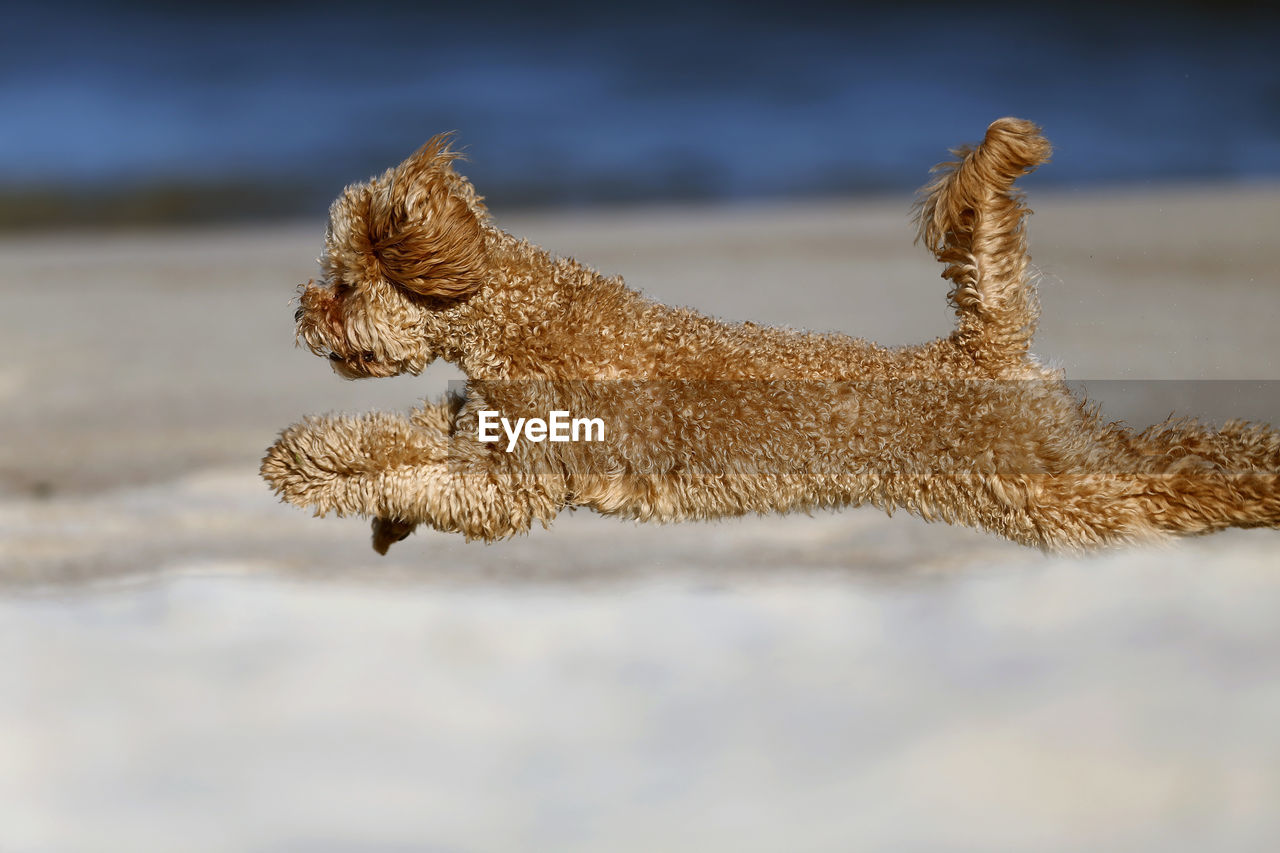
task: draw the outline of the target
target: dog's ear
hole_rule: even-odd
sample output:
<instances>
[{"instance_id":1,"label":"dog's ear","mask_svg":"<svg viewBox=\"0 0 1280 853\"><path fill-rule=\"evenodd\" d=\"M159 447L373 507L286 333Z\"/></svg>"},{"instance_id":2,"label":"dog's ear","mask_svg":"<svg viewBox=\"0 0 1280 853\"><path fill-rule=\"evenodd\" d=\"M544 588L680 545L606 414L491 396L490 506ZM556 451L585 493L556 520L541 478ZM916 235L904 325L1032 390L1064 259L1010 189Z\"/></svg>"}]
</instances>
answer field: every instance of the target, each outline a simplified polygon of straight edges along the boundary
<instances>
[{"instance_id":1,"label":"dog's ear","mask_svg":"<svg viewBox=\"0 0 1280 853\"><path fill-rule=\"evenodd\" d=\"M452 162L460 156L449 147L451 134L437 135L396 168L371 185L367 215L367 249L384 278L420 295L458 299L473 292L481 285L481 276L486 265L483 222L488 213L469 183L452 169Z\"/></svg>"}]
</instances>

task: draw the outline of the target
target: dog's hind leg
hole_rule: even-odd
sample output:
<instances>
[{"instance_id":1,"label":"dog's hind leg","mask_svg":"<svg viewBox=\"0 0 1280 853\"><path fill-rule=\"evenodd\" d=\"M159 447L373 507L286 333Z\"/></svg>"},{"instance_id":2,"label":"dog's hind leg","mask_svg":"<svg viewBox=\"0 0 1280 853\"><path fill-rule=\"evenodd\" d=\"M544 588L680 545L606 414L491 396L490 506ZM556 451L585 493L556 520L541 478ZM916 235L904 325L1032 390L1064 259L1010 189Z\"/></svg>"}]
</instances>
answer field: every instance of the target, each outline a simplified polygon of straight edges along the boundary
<instances>
[{"instance_id":1,"label":"dog's hind leg","mask_svg":"<svg viewBox=\"0 0 1280 853\"><path fill-rule=\"evenodd\" d=\"M951 338L989 375L997 376L1026 356L1040 311L1028 272L1029 258L1023 221L1030 212L1013 186L1016 179L1048 160L1052 149L1036 125L1019 119L1005 118L992 122L979 146L954 149L957 160L937 166L935 179L923 189L916 208L918 237L946 267L942 275L954 284L948 296L956 311L959 325Z\"/></svg>"},{"instance_id":2,"label":"dog's hind leg","mask_svg":"<svg viewBox=\"0 0 1280 853\"><path fill-rule=\"evenodd\" d=\"M1017 541L1058 551L1130 543L1166 537L1205 534L1231 527L1280 527L1280 433L1264 426L1231 421L1219 431L1191 421L1175 421L1137 433L1109 424L1078 444L1075 452L1056 471L1019 476L1015 471L974 483L974 506L998 505L998 511L973 520Z\"/></svg>"},{"instance_id":3,"label":"dog's hind leg","mask_svg":"<svg viewBox=\"0 0 1280 853\"><path fill-rule=\"evenodd\" d=\"M999 531L1018 541L1055 550L1073 550L1107 545L1130 544L1166 537L1208 534L1228 528L1280 527L1280 475L1257 472L1230 473L1188 460L1159 473L1041 477L1032 490L1033 499L1025 515L1027 523L1013 523ZM1020 529L1027 532L1019 537L1012 531Z\"/></svg>"},{"instance_id":4,"label":"dog's hind leg","mask_svg":"<svg viewBox=\"0 0 1280 853\"><path fill-rule=\"evenodd\" d=\"M1138 456L1139 467L1149 478L1150 487L1145 497L1156 524L1168 532L1178 534L1208 533L1230 527L1280 527L1280 433L1264 425L1230 421L1219 430L1191 420L1177 420L1154 426L1140 433L1124 435L1130 451Z\"/></svg>"},{"instance_id":5,"label":"dog's hind leg","mask_svg":"<svg viewBox=\"0 0 1280 853\"><path fill-rule=\"evenodd\" d=\"M1219 430L1191 419L1172 419L1137 433L1123 431L1123 437L1130 450L1158 470L1185 456L1197 458L1230 474L1255 473L1280 474L1280 432L1266 425L1237 420L1228 421Z\"/></svg>"}]
</instances>

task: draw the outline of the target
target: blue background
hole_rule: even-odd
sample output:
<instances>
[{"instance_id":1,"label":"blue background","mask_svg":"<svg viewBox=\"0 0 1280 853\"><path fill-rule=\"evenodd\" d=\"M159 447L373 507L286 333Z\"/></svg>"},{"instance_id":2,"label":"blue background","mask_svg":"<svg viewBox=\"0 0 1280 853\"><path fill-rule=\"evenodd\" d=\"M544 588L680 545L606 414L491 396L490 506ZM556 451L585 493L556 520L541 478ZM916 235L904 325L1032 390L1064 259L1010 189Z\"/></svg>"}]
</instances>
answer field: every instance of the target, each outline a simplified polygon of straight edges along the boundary
<instances>
[{"instance_id":1,"label":"blue background","mask_svg":"<svg viewBox=\"0 0 1280 853\"><path fill-rule=\"evenodd\" d=\"M978 138L993 117L1016 114L1044 124L1059 153L1039 181L1080 183L1258 179L1280 174L1280 17L1250 5L991 5L663 4L359 4L320 1L294 4L30 4L8 11L0 39L0 209L25 199L27 217L211 218L322 214L337 188L394 164L435 132L454 129L472 161L465 169L493 205L585 205L618 201L836 195L914 188L951 145Z\"/></svg>"}]
</instances>

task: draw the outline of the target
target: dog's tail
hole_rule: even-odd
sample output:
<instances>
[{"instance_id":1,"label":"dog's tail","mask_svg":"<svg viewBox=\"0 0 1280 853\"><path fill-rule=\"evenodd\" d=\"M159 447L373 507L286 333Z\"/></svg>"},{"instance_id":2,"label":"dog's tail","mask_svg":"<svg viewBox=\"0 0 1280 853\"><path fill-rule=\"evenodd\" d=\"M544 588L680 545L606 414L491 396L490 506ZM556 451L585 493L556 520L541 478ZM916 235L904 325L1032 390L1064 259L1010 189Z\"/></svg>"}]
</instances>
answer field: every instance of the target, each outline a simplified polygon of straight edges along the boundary
<instances>
[{"instance_id":1,"label":"dog's tail","mask_svg":"<svg viewBox=\"0 0 1280 853\"><path fill-rule=\"evenodd\" d=\"M991 123L981 144L952 150L958 159L935 167L936 176L922 191L916 207L918 237L946 267L942 275L954 284L948 295L960 322L952 338L984 367L996 372L1026 356L1040 311L1028 270L1029 259L1023 222L1029 210L1013 186L1016 179L1048 160L1052 148L1034 123L1014 118L1003 118Z\"/></svg>"}]
</instances>

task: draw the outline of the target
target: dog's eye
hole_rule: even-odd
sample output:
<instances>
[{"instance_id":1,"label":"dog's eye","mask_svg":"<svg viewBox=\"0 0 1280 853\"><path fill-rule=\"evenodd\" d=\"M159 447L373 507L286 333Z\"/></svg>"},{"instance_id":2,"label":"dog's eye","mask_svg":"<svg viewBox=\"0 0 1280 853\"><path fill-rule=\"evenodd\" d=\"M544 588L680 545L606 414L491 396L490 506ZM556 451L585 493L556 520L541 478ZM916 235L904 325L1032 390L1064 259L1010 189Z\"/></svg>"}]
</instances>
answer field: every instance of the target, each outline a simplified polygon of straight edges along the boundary
<instances>
[{"instance_id":1,"label":"dog's eye","mask_svg":"<svg viewBox=\"0 0 1280 853\"><path fill-rule=\"evenodd\" d=\"M372 352L367 351L362 353L361 357L363 361L368 362L377 362L376 354Z\"/></svg>"}]
</instances>

